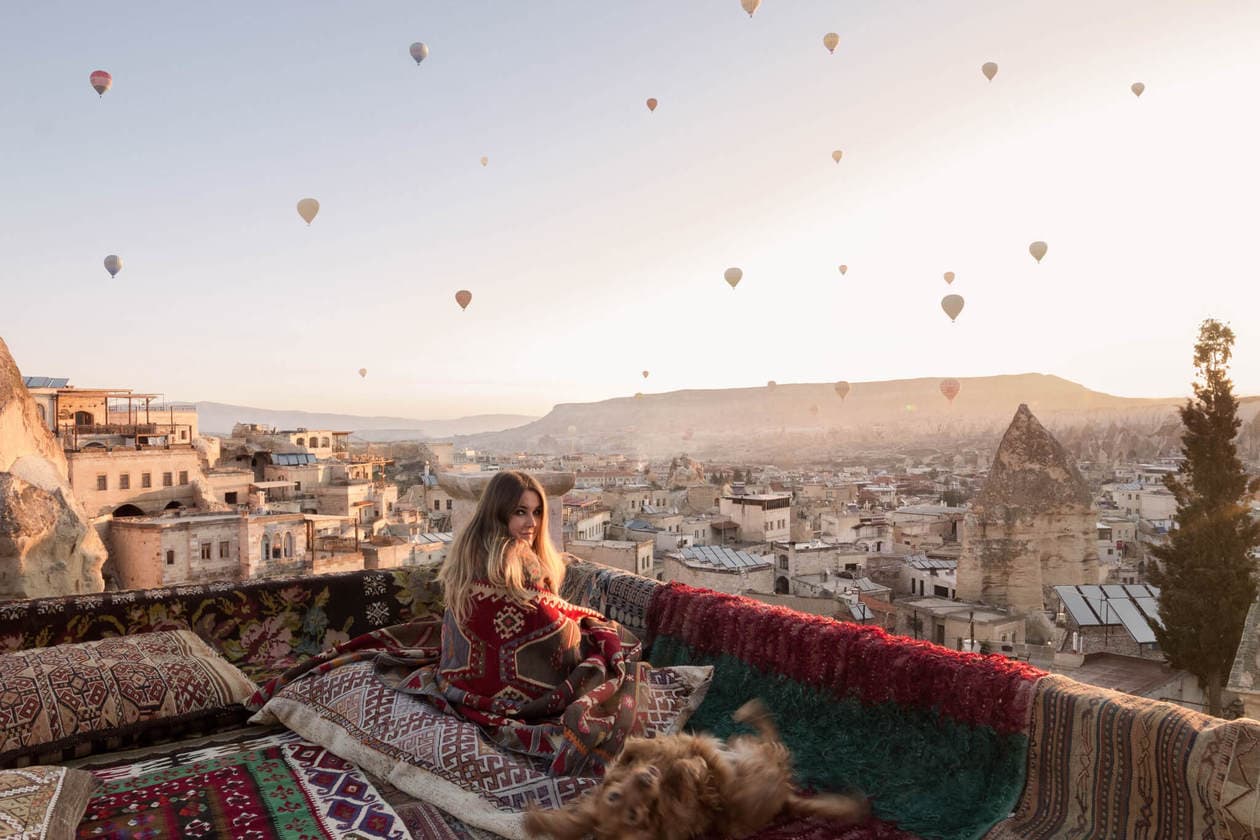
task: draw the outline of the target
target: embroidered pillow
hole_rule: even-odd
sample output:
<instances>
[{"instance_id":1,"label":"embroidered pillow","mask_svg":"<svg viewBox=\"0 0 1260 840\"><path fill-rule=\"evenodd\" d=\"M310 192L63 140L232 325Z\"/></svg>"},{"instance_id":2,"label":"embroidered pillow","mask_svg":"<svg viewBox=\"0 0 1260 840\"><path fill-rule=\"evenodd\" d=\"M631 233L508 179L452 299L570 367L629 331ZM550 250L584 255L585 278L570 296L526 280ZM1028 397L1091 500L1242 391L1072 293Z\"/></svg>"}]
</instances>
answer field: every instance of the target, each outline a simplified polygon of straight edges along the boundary
<instances>
[{"instance_id":1,"label":"embroidered pillow","mask_svg":"<svg viewBox=\"0 0 1260 840\"><path fill-rule=\"evenodd\" d=\"M84 814L97 781L90 773L63 767L37 766L19 769L0 770L0 838L13 838L17 840L71 840L75 835L77 825Z\"/></svg>"},{"instance_id":2,"label":"embroidered pillow","mask_svg":"<svg viewBox=\"0 0 1260 840\"><path fill-rule=\"evenodd\" d=\"M98 641L25 650L0 655L0 767L53 762L103 749L108 750L133 741L147 741L180 725L225 717L244 719L239 704L256 690L252 682L189 630L179 630L114 637Z\"/></svg>"}]
</instances>

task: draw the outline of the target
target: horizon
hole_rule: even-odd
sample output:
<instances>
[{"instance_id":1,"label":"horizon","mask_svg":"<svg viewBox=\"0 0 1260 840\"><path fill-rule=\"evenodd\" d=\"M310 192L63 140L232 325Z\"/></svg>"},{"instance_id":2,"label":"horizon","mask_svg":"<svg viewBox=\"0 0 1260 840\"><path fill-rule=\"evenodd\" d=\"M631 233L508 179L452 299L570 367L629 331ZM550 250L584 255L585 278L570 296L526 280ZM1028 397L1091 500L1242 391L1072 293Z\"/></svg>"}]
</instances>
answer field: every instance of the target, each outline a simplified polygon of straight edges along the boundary
<instances>
[{"instance_id":1,"label":"horizon","mask_svg":"<svg viewBox=\"0 0 1260 840\"><path fill-rule=\"evenodd\" d=\"M600 9L598 16L571 0L524 6L385 2L368 13L330 3L172 7L149 0L119 10L51 1L13 11L0 64L16 85L0 106L0 155L22 164L0 171L0 236L8 256L7 321L0 329L24 373L271 410L440 420L498 413L542 417L555 406L647 394L800 384L1044 373L1120 398L1177 399L1190 394L1194 335L1206 316L1229 322L1239 338L1231 371L1239 394L1260 394L1260 293L1238 276L1251 262L1248 196L1260 190L1260 117L1244 106L1260 82L1260 7L1237 0L1192 5L998 2L925 9L904 1L848 11L821 0L767 0L750 20L735 0ZM87 81L96 68L113 73L113 88L99 98ZM967 300L955 324L939 306L953 292ZM309 227L295 208L307 196L322 206ZM406 50L424 40L431 53L418 67ZM101 264L108 253L125 261L113 280ZM56 325L29 313L47 312L50 294L58 303ZM728 266L744 270L735 290L722 280ZM1050 247L1039 263L1027 251L1037 239ZM467 311L453 301L456 289L473 291ZM833 55L820 42L829 30L841 36ZM986 60L1000 67L991 82L979 70Z\"/></svg>"}]
</instances>

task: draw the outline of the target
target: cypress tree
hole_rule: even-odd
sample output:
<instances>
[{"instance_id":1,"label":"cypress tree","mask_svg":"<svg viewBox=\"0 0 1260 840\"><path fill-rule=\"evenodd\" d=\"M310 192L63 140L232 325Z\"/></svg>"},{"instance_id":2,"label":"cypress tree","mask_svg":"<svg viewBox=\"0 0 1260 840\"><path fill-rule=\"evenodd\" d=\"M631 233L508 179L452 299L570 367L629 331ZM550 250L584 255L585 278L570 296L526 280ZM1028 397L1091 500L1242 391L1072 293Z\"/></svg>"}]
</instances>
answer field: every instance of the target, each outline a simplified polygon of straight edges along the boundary
<instances>
[{"instance_id":1,"label":"cypress tree","mask_svg":"<svg viewBox=\"0 0 1260 840\"><path fill-rule=\"evenodd\" d=\"M1229 327L1213 319L1202 322L1193 358L1197 372L1193 397L1179 411L1183 425L1182 450L1185 459L1176 475L1165 476L1165 484L1176 499L1175 527L1164 546L1149 546L1159 565L1152 564L1149 579L1160 588L1159 607L1164 627L1153 626L1156 637L1171 666L1195 674L1207 695L1209 713L1221 715L1221 690L1231 670L1248 610L1257 597L1256 567L1249 553L1260 541L1260 524L1252 521L1246 501L1249 485L1233 441L1240 425L1228 369L1235 336Z\"/></svg>"}]
</instances>

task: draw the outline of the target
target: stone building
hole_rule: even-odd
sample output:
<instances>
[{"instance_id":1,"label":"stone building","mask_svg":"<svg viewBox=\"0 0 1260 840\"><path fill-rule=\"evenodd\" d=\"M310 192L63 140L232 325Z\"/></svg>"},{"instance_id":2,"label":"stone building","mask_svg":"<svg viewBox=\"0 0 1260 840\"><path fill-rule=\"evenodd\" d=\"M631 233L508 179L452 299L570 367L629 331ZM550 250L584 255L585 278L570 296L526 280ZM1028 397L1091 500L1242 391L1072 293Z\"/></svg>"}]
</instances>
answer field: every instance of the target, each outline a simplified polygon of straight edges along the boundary
<instances>
[{"instance_id":1,"label":"stone building","mask_svg":"<svg viewBox=\"0 0 1260 840\"><path fill-rule=\"evenodd\" d=\"M1063 446L1038 422L1026 405L1020 405L998 448L988 478L966 517L957 576L957 595L960 599L1001 607L1023 614L1042 614L1053 605L1053 585L1097 584L1099 577L1097 549L1097 517L1087 485Z\"/></svg>"},{"instance_id":2,"label":"stone building","mask_svg":"<svg viewBox=\"0 0 1260 840\"><path fill-rule=\"evenodd\" d=\"M652 576L654 540L599 540L575 540L568 543L567 550L579 558L648 577Z\"/></svg>"},{"instance_id":3,"label":"stone building","mask_svg":"<svg viewBox=\"0 0 1260 840\"><path fill-rule=\"evenodd\" d=\"M702 546L686 548L667 553L664 559L663 580L679 582L730 594L740 594L750 591L768 593L773 591L774 581L773 557L756 555L722 546Z\"/></svg>"}]
</instances>

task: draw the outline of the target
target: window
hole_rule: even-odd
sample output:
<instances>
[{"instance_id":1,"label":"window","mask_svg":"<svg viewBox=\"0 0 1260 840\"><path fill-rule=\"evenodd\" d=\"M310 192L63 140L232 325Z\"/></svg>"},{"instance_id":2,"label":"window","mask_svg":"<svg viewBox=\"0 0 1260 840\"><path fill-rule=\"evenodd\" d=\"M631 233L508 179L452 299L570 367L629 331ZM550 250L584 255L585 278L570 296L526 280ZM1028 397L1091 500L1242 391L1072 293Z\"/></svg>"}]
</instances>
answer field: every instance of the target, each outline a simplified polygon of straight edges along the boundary
<instances>
[{"instance_id":1,"label":"window","mask_svg":"<svg viewBox=\"0 0 1260 840\"><path fill-rule=\"evenodd\" d=\"M300 491L301 489L301 482L296 480L295 485L295 491Z\"/></svg>"},{"instance_id":2,"label":"window","mask_svg":"<svg viewBox=\"0 0 1260 840\"><path fill-rule=\"evenodd\" d=\"M330 446L329 440L327 437L323 437L325 438L322 438L322 442L321 447L326 448Z\"/></svg>"},{"instance_id":3,"label":"window","mask_svg":"<svg viewBox=\"0 0 1260 840\"><path fill-rule=\"evenodd\" d=\"M201 559L206 560L211 559L211 542L200 542L200 553Z\"/></svg>"},{"instance_id":4,"label":"window","mask_svg":"<svg viewBox=\"0 0 1260 840\"><path fill-rule=\"evenodd\" d=\"M218 556L222 559L229 558L230 554L230 541L219 541L219 552Z\"/></svg>"},{"instance_id":5,"label":"window","mask_svg":"<svg viewBox=\"0 0 1260 840\"><path fill-rule=\"evenodd\" d=\"M130 489L130 477L129 473L123 473L119 475L119 489L126 490Z\"/></svg>"},{"instance_id":6,"label":"window","mask_svg":"<svg viewBox=\"0 0 1260 840\"><path fill-rule=\"evenodd\" d=\"M143 472L141 478L141 488L151 488L152 484L151 473Z\"/></svg>"},{"instance_id":7,"label":"window","mask_svg":"<svg viewBox=\"0 0 1260 840\"><path fill-rule=\"evenodd\" d=\"M285 534L283 544L283 553L284 557L289 558L293 557L294 551L294 542L292 533L290 532Z\"/></svg>"},{"instance_id":8,"label":"window","mask_svg":"<svg viewBox=\"0 0 1260 840\"><path fill-rule=\"evenodd\" d=\"M99 491L104 491L108 489L108 482L106 474L98 474L96 481L96 489Z\"/></svg>"},{"instance_id":9,"label":"window","mask_svg":"<svg viewBox=\"0 0 1260 840\"><path fill-rule=\"evenodd\" d=\"M302 437L298 437L295 442L297 446L305 446L306 440Z\"/></svg>"},{"instance_id":10,"label":"window","mask_svg":"<svg viewBox=\"0 0 1260 840\"><path fill-rule=\"evenodd\" d=\"M170 472L164 472L162 479L162 486L167 487L173 486L173 474Z\"/></svg>"},{"instance_id":11,"label":"window","mask_svg":"<svg viewBox=\"0 0 1260 840\"><path fill-rule=\"evenodd\" d=\"M266 534L261 539L261 551L262 559L265 560L269 559L270 555L270 539Z\"/></svg>"},{"instance_id":12,"label":"window","mask_svg":"<svg viewBox=\"0 0 1260 840\"><path fill-rule=\"evenodd\" d=\"M184 470L179 472L179 484L182 486L189 484L189 475L188 471Z\"/></svg>"},{"instance_id":13,"label":"window","mask_svg":"<svg viewBox=\"0 0 1260 840\"><path fill-rule=\"evenodd\" d=\"M434 503L434 511L441 511L441 500L436 500L435 498Z\"/></svg>"},{"instance_id":14,"label":"window","mask_svg":"<svg viewBox=\"0 0 1260 840\"><path fill-rule=\"evenodd\" d=\"M182 440L186 440L187 438L187 430L181 430L180 433L180 439Z\"/></svg>"},{"instance_id":15,"label":"window","mask_svg":"<svg viewBox=\"0 0 1260 840\"><path fill-rule=\"evenodd\" d=\"M281 559L282 555L282 543L280 539L278 539L273 542L271 552L272 559Z\"/></svg>"},{"instance_id":16,"label":"window","mask_svg":"<svg viewBox=\"0 0 1260 840\"><path fill-rule=\"evenodd\" d=\"M446 501L446 510L450 511L452 508L453 500L448 498Z\"/></svg>"},{"instance_id":17,"label":"window","mask_svg":"<svg viewBox=\"0 0 1260 840\"><path fill-rule=\"evenodd\" d=\"M789 570L789 560L787 556L780 556L779 561L779 568L783 570Z\"/></svg>"},{"instance_id":18,"label":"window","mask_svg":"<svg viewBox=\"0 0 1260 840\"><path fill-rule=\"evenodd\" d=\"M237 504L238 495L238 491L230 491L225 493L225 503L230 504Z\"/></svg>"},{"instance_id":19,"label":"window","mask_svg":"<svg viewBox=\"0 0 1260 840\"><path fill-rule=\"evenodd\" d=\"M168 550L166 553L166 565L174 565L175 561L175 552L172 550Z\"/></svg>"}]
</instances>

